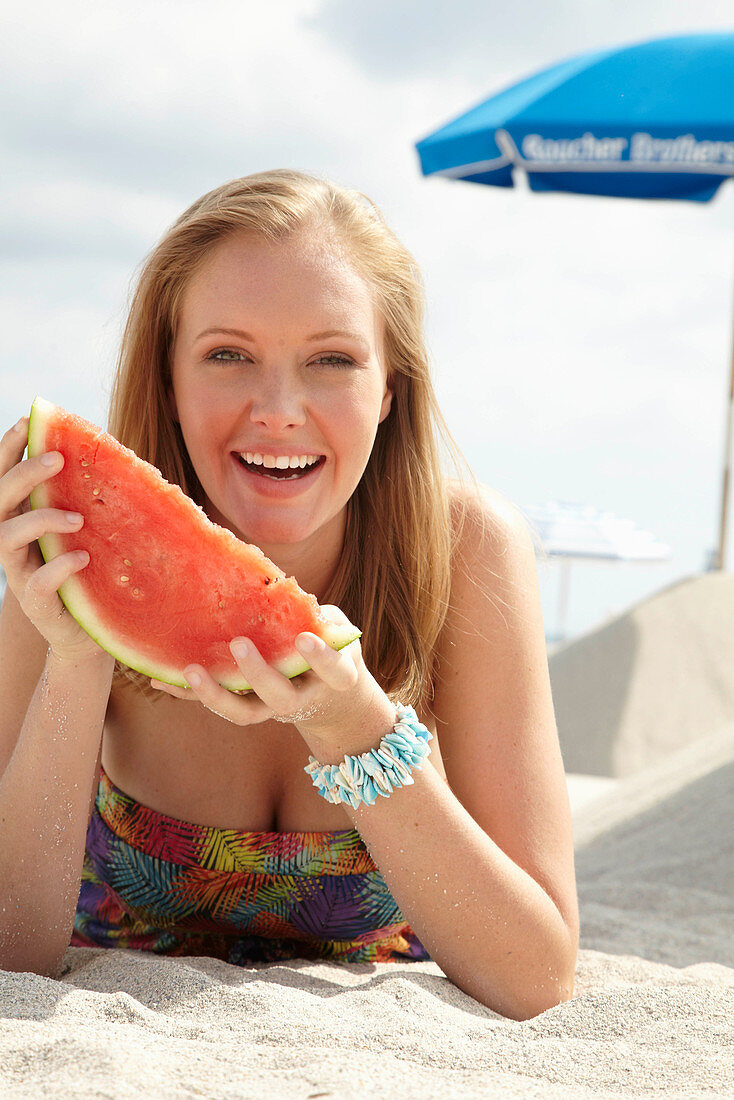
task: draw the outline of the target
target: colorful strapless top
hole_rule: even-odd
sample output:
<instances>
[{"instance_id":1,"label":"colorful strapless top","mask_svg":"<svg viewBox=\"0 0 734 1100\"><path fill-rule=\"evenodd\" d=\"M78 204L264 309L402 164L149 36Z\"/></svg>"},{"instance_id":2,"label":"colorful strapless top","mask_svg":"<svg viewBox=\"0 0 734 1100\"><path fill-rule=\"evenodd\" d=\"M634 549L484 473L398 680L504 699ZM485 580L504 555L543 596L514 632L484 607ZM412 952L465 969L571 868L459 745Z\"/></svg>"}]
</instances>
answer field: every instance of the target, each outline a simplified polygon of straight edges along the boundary
<instances>
[{"instance_id":1,"label":"colorful strapless top","mask_svg":"<svg viewBox=\"0 0 734 1100\"><path fill-rule=\"evenodd\" d=\"M71 945L140 949L170 955L208 955L238 965L298 958L361 962L426 960L430 957L404 918L356 829L327 832L269 832L232 830L183 822L142 805L117 788L101 768L99 785L88 829L81 885Z\"/></svg>"}]
</instances>

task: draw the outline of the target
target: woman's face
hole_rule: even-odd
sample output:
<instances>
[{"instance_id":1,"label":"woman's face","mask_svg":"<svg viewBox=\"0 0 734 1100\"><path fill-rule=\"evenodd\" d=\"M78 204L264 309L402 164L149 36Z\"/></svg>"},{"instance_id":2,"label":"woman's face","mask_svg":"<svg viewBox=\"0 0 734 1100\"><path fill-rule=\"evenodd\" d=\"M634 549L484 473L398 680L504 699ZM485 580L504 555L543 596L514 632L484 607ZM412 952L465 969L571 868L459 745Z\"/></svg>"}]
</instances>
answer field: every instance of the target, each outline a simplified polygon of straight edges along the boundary
<instances>
[{"instance_id":1,"label":"woman's face","mask_svg":"<svg viewBox=\"0 0 734 1100\"><path fill-rule=\"evenodd\" d=\"M388 414L392 396L386 380L381 327L370 289L338 247L324 233L304 231L275 244L243 231L220 242L191 280L183 297L172 357L172 408L206 497L205 510L213 520L263 548L312 541L317 532L341 538L345 506L361 478L373 446L378 425Z\"/></svg>"}]
</instances>

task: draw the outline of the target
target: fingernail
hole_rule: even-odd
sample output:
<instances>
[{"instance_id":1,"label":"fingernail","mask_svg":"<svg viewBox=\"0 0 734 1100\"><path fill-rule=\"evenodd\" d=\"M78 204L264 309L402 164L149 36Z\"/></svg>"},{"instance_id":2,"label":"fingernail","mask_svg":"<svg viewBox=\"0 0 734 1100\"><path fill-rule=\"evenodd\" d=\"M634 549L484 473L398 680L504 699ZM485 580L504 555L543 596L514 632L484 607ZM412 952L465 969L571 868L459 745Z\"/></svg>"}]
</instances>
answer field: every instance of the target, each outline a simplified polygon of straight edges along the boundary
<instances>
[{"instance_id":1,"label":"fingernail","mask_svg":"<svg viewBox=\"0 0 734 1100\"><path fill-rule=\"evenodd\" d=\"M69 523L73 524L77 524L82 521L82 517L80 514L73 512L66 512L66 518Z\"/></svg>"},{"instance_id":2,"label":"fingernail","mask_svg":"<svg viewBox=\"0 0 734 1100\"><path fill-rule=\"evenodd\" d=\"M50 467L57 465L62 457L59 452L50 452L42 455L40 461L42 465Z\"/></svg>"},{"instance_id":3,"label":"fingernail","mask_svg":"<svg viewBox=\"0 0 734 1100\"><path fill-rule=\"evenodd\" d=\"M308 636L303 638L299 638L298 643L298 647L301 652L308 653L312 653L316 648L314 640Z\"/></svg>"},{"instance_id":4,"label":"fingernail","mask_svg":"<svg viewBox=\"0 0 734 1100\"><path fill-rule=\"evenodd\" d=\"M197 672L193 671L191 673L185 674L187 682L193 687L199 687L202 681L201 676Z\"/></svg>"},{"instance_id":5,"label":"fingernail","mask_svg":"<svg viewBox=\"0 0 734 1100\"><path fill-rule=\"evenodd\" d=\"M248 642L244 639L237 639L231 643L231 650L235 657L242 659L247 658L251 653L251 648Z\"/></svg>"},{"instance_id":6,"label":"fingernail","mask_svg":"<svg viewBox=\"0 0 734 1100\"><path fill-rule=\"evenodd\" d=\"M25 421L24 423L25 418L21 417L17 423L13 426L13 430L20 433L25 431Z\"/></svg>"}]
</instances>

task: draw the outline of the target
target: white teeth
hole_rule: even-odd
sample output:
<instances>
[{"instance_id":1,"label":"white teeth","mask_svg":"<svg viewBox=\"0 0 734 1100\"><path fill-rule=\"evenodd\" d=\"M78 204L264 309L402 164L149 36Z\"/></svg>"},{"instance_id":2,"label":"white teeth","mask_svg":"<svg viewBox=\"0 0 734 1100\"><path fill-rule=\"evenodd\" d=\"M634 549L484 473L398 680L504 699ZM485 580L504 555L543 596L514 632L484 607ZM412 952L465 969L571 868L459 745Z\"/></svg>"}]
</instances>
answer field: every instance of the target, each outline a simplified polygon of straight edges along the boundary
<instances>
[{"instance_id":1,"label":"white teeth","mask_svg":"<svg viewBox=\"0 0 734 1100\"><path fill-rule=\"evenodd\" d=\"M264 455L259 453L241 452L241 456L247 463L264 466L265 468L292 469L302 468L315 464L321 456L312 454L297 456L284 456Z\"/></svg>"}]
</instances>

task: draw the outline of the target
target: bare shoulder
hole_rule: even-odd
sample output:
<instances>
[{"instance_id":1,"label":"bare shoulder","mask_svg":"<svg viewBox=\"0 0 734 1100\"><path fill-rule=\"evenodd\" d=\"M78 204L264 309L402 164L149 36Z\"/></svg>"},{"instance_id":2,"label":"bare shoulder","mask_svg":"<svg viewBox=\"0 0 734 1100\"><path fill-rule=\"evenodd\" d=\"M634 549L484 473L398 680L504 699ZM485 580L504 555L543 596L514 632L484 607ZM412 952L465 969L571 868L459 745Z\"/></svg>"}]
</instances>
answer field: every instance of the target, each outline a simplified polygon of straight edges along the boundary
<instances>
[{"instance_id":1,"label":"bare shoulder","mask_svg":"<svg viewBox=\"0 0 734 1100\"><path fill-rule=\"evenodd\" d=\"M516 504L498 490L481 483L474 484L451 479L448 483L449 504L453 522L456 530L463 529L465 549L470 552L475 546L485 552L504 554L510 544L521 544L527 549L540 548L540 543L527 518Z\"/></svg>"},{"instance_id":2,"label":"bare shoulder","mask_svg":"<svg viewBox=\"0 0 734 1100\"><path fill-rule=\"evenodd\" d=\"M477 676L483 680L489 667L509 682L516 676L519 665L535 667L538 690L548 678L546 650L533 531L521 511L512 501L490 487L467 485L452 482L449 486L451 514L455 540L451 574L451 599L438 653L446 674L460 676L465 687ZM552 707L547 709L546 719L553 721ZM549 683L545 695L550 699Z\"/></svg>"},{"instance_id":3,"label":"bare shoulder","mask_svg":"<svg viewBox=\"0 0 734 1100\"><path fill-rule=\"evenodd\" d=\"M484 601L489 601L499 614L503 607L523 613L529 612L528 600L537 590L536 548L542 553L540 541L519 507L497 490L485 485L473 485L452 481L448 485L450 508L455 539L455 549L452 570L452 608L463 595L483 593Z\"/></svg>"},{"instance_id":4,"label":"bare shoulder","mask_svg":"<svg viewBox=\"0 0 734 1100\"><path fill-rule=\"evenodd\" d=\"M536 879L556 903L570 925L577 919L570 810L553 709L533 531L519 508L495 489L449 484L456 543L452 568L450 605L437 648L433 708L447 780L461 803L507 855Z\"/></svg>"}]
</instances>

